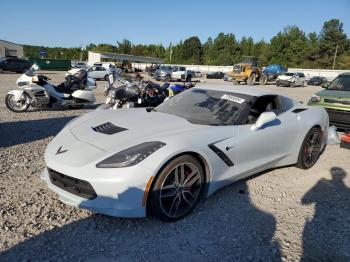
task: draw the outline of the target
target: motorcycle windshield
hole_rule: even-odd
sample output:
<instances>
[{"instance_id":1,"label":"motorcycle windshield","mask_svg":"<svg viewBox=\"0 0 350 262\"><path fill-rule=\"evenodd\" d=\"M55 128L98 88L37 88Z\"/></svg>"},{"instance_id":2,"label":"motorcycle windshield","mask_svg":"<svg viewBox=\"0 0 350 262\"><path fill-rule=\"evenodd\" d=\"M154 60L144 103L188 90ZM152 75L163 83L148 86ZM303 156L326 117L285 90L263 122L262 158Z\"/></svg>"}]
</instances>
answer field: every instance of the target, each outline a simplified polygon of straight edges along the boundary
<instances>
[{"instance_id":1,"label":"motorcycle windshield","mask_svg":"<svg viewBox=\"0 0 350 262\"><path fill-rule=\"evenodd\" d=\"M38 65L34 63L25 73L25 75L29 76L30 77L34 76L34 73L40 69Z\"/></svg>"}]
</instances>

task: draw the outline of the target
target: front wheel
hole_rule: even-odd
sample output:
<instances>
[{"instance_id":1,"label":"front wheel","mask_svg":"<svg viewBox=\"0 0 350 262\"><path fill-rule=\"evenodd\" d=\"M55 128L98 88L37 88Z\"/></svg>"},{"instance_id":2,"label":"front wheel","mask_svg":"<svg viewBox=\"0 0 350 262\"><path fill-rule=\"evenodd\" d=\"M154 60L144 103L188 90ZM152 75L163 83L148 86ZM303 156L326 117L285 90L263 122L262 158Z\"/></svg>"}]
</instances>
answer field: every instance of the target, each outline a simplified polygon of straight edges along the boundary
<instances>
[{"instance_id":1,"label":"front wheel","mask_svg":"<svg viewBox=\"0 0 350 262\"><path fill-rule=\"evenodd\" d=\"M259 82L260 85L266 85L268 80L267 77L267 75L262 75Z\"/></svg>"},{"instance_id":2,"label":"front wheel","mask_svg":"<svg viewBox=\"0 0 350 262\"><path fill-rule=\"evenodd\" d=\"M109 81L109 75L105 75L104 79L105 81Z\"/></svg>"},{"instance_id":3,"label":"front wheel","mask_svg":"<svg viewBox=\"0 0 350 262\"><path fill-rule=\"evenodd\" d=\"M297 167L301 168L302 169L308 169L312 167L317 161L322 151L322 132L319 128L315 127L308 132L308 133L304 139L304 140L301 147L298 158Z\"/></svg>"},{"instance_id":4,"label":"front wheel","mask_svg":"<svg viewBox=\"0 0 350 262\"><path fill-rule=\"evenodd\" d=\"M171 78L170 75L167 75L164 80L164 82L170 82Z\"/></svg>"},{"instance_id":5,"label":"front wheel","mask_svg":"<svg viewBox=\"0 0 350 262\"><path fill-rule=\"evenodd\" d=\"M0 69L0 73L1 75L4 71L1 67Z\"/></svg>"},{"instance_id":6,"label":"front wheel","mask_svg":"<svg viewBox=\"0 0 350 262\"><path fill-rule=\"evenodd\" d=\"M5 104L7 108L13 112L19 113L27 111L30 105L30 101L29 97L25 94L23 94L19 101L15 101L15 96L12 94L7 94L5 98Z\"/></svg>"},{"instance_id":7,"label":"front wheel","mask_svg":"<svg viewBox=\"0 0 350 262\"><path fill-rule=\"evenodd\" d=\"M205 179L203 169L198 161L193 157L189 155L183 155L169 162L156 178L155 182L151 191L151 196L148 201L149 209L154 216L163 221L172 222L179 220L189 214L195 207L203 191Z\"/></svg>"},{"instance_id":8,"label":"front wheel","mask_svg":"<svg viewBox=\"0 0 350 262\"><path fill-rule=\"evenodd\" d=\"M291 88L295 88L295 82L293 82L290 84Z\"/></svg>"}]
</instances>

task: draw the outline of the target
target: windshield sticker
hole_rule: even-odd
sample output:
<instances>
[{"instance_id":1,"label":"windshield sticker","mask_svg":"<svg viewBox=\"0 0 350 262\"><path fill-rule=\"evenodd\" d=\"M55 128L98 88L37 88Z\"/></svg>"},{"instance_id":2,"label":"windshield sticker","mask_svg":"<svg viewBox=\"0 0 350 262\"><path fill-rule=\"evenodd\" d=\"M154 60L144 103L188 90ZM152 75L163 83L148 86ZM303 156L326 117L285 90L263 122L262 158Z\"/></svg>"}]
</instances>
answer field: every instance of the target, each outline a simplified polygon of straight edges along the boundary
<instances>
[{"instance_id":1,"label":"windshield sticker","mask_svg":"<svg viewBox=\"0 0 350 262\"><path fill-rule=\"evenodd\" d=\"M241 104L245 102L245 99L243 99L239 97L238 97L231 95L225 94L221 96L221 99L223 99L227 100Z\"/></svg>"}]
</instances>

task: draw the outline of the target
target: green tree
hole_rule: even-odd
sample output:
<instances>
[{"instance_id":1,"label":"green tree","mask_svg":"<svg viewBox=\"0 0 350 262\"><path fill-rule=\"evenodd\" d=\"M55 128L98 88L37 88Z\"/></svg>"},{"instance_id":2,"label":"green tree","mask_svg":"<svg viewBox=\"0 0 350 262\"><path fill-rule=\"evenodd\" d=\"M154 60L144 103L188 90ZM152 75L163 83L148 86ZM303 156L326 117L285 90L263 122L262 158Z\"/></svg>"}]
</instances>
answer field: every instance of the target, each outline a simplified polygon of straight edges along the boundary
<instances>
[{"instance_id":1,"label":"green tree","mask_svg":"<svg viewBox=\"0 0 350 262\"><path fill-rule=\"evenodd\" d=\"M333 59L335 54L337 48L337 54L340 56L349 50L349 42L346 35L343 30L343 24L340 20L336 19L332 19L325 22L319 36L320 40L320 56L319 65L323 68L332 68ZM338 49L337 47L338 44Z\"/></svg>"}]
</instances>

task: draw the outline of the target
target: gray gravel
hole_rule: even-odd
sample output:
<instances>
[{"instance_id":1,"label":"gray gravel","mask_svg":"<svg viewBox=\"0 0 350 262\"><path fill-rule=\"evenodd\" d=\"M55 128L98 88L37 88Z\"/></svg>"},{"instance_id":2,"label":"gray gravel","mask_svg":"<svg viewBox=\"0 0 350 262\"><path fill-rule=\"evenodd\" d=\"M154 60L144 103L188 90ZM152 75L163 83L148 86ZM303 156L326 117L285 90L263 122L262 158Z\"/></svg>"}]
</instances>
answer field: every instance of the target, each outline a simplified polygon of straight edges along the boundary
<instances>
[{"instance_id":1,"label":"gray gravel","mask_svg":"<svg viewBox=\"0 0 350 262\"><path fill-rule=\"evenodd\" d=\"M312 169L304 171L293 167L287 167L263 173L225 188L200 204L191 215L182 220L172 224L164 223L151 218L139 219L122 219L96 214L60 203L56 195L49 190L39 177L44 165L43 156L46 145L71 118L94 109L33 111L21 114L12 113L5 108L4 99L6 92L14 87L18 74L0 74L0 261L151 261L155 260L180 261L320 261L350 261L350 176L349 151L335 146L328 146L318 162ZM305 102L318 88L314 87L296 88L278 88L274 86L263 87L277 89ZM51 72L48 76L57 83L63 80L64 74L60 72ZM102 90L106 82L98 82L96 93L99 102L103 102ZM211 80L210 83L225 84L222 80Z\"/></svg>"}]
</instances>

